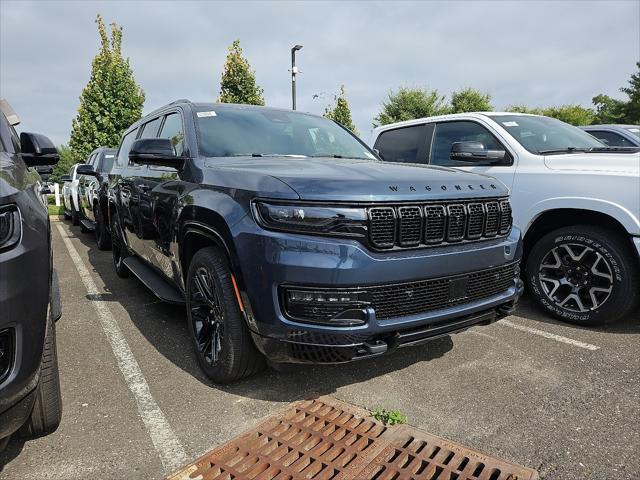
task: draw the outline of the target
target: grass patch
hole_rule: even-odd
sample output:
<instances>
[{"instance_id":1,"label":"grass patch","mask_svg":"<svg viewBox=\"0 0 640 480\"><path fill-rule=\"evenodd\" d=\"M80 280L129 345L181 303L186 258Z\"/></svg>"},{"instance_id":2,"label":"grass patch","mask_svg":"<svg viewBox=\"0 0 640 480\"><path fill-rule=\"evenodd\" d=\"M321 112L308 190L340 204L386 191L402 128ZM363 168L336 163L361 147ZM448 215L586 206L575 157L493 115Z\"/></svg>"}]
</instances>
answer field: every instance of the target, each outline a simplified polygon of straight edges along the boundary
<instances>
[{"instance_id":1,"label":"grass patch","mask_svg":"<svg viewBox=\"0 0 640 480\"><path fill-rule=\"evenodd\" d=\"M389 410L378 408L371 412L371 415L377 420L381 422L386 425L390 425L403 424L407 422L407 416L398 410Z\"/></svg>"},{"instance_id":2,"label":"grass patch","mask_svg":"<svg viewBox=\"0 0 640 480\"><path fill-rule=\"evenodd\" d=\"M62 205L58 206L52 205L48 205L48 213L50 216L53 215L63 215L64 213L64 209Z\"/></svg>"}]
</instances>

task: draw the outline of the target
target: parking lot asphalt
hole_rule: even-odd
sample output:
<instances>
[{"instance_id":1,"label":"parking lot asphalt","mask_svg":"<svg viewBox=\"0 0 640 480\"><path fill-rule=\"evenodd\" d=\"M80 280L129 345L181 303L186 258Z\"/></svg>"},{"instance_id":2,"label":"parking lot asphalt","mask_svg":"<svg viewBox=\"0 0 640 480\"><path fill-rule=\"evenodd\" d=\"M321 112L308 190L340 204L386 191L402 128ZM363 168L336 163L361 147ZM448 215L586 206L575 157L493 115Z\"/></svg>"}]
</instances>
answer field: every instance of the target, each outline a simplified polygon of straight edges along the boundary
<instances>
[{"instance_id":1,"label":"parking lot asphalt","mask_svg":"<svg viewBox=\"0 0 640 480\"><path fill-rule=\"evenodd\" d=\"M361 407L399 409L419 428L537 470L544 479L640 479L640 313L606 328L586 329L557 322L540 314L525 296L516 314L497 323L433 341L425 346L404 349L384 357L346 365L301 367L285 372L267 371L229 386L215 386L200 372L191 349L183 308L160 303L137 279L119 279L112 268L111 253L99 251L91 235L81 233L79 228L52 221L55 263L61 281L63 316L56 326L64 412L62 424L53 435L24 442L14 438L0 458L0 479L160 478L244 430L288 402L326 393Z\"/></svg>"}]
</instances>

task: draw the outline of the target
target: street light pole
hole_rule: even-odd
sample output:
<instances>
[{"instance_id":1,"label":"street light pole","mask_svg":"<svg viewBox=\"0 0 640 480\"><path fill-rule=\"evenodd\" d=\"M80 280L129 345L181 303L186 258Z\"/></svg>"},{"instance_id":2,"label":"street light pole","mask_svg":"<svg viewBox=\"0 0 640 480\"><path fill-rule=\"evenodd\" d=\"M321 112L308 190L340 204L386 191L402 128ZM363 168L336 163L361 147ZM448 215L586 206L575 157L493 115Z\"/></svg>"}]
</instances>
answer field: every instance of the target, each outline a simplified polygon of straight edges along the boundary
<instances>
[{"instance_id":1,"label":"street light pole","mask_svg":"<svg viewBox=\"0 0 640 480\"><path fill-rule=\"evenodd\" d=\"M304 47L301 45L296 45L291 48L291 64L292 86L292 109L296 111L296 76L298 72L295 62L295 55L297 51Z\"/></svg>"}]
</instances>

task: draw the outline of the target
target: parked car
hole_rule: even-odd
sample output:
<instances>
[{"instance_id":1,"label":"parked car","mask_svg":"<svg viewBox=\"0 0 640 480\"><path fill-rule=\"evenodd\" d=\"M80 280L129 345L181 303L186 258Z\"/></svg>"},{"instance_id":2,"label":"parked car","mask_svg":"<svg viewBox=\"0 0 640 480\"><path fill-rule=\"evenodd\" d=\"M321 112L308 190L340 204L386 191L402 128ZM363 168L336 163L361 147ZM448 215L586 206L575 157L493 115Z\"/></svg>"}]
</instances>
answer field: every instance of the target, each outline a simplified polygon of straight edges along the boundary
<instances>
[{"instance_id":1,"label":"parked car","mask_svg":"<svg viewBox=\"0 0 640 480\"><path fill-rule=\"evenodd\" d=\"M132 272L162 300L186 304L188 323L199 363L206 374L216 382L230 382L259 370L265 357L274 362L344 362L378 355L480 324L488 323L511 312L523 287L519 279L520 231L512 225L507 187L492 178L444 169L381 163L366 145L339 125L323 117L272 108L223 104L198 104L179 100L146 116L124 132L110 180L109 207L114 265L120 277Z\"/></svg>"},{"instance_id":2,"label":"parked car","mask_svg":"<svg viewBox=\"0 0 640 480\"><path fill-rule=\"evenodd\" d=\"M99 147L90 154L85 165L80 165L76 171L80 176L78 182L78 198L80 206L80 224L83 231L94 231L98 249L103 250L110 249L111 241L108 225L107 189L108 185L108 175L112 168L114 162L116 150L103 147Z\"/></svg>"},{"instance_id":3,"label":"parked car","mask_svg":"<svg viewBox=\"0 0 640 480\"><path fill-rule=\"evenodd\" d=\"M617 320L634 310L640 294L640 154L637 149L607 147L598 140L578 128L548 117L522 114L490 112L449 115L409 121L377 128L370 143L388 162L405 162L445 166L493 176L510 187L515 223L522 228L524 238L525 278L531 293L544 310L560 319L584 325L599 325Z\"/></svg>"},{"instance_id":4,"label":"parked car","mask_svg":"<svg viewBox=\"0 0 640 480\"><path fill-rule=\"evenodd\" d=\"M62 190L62 201L64 214L65 218L72 220L73 225L79 225L80 217L80 206L78 198L78 186L80 175L78 172L78 168L84 164L75 164L70 169L68 175L62 175L60 179L63 183Z\"/></svg>"},{"instance_id":5,"label":"parked car","mask_svg":"<svg viewBox=\"0 0 640 480\"><path fill-rule=\"evenodd\" d=\"M56 429L60 422L62 409L55 339L55 321L62 315L57 278L53 267L49 219L47 209L41 199L41 179L34 167L55 164L58 159L56 149L48 138L41 135L22 132L19 137L13 127L20 121L6 101L0 99L0 198L0 450L5 447L11 435L19 429L24 436L43 435Z\"/></svg>"},{"instance_id":6,"label":"parked car","mask_svg":"<svg viewBox=\"0 0 640 480\"><path fill-rule=\"evenodd\" d=\"M580 128L592 135L605 144L605 145L613 147L640 147L640 126L634 125L591 125L580 127Z\"/></svg>"}]
</instances>

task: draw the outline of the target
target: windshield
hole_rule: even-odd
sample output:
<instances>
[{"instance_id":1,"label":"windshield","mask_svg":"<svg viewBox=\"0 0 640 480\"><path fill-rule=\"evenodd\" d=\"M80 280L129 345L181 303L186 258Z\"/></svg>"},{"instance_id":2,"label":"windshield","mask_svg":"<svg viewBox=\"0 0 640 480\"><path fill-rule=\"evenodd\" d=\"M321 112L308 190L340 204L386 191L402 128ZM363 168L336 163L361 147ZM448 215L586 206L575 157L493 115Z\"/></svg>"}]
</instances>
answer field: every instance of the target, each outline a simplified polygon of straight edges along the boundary
<instances>
[{"instance_id":1,"label":"windshield","mask_svg":"<svg viewBox=\"0 0 640 480\"><path fill-rule=\"evenodd\" d=\"M489 115L490 118L501 126L529 152L539 154L577 150L588 150L592 148L602 148L606 146L594 137L578 128L556 119L540 116L510 115Z\"/></svg>"},{"instance_id":2,"label":"windshield","mask_svg":"<svg viewBox=\"0 0 640 480\"><path fill-rule=\"evenodd\" d=\"M352 135L335 123L327 119L297 112L255 108L227 107L221 105L200 108L195 114L199 132L199 147L201 155L209 157L250 156L291 156L318 157L322 156L335 157L375 159L374 155Z\"/></svg>"},{"instance_id":3,"label":"windshield","mask_svg":"<svg viewBox=\"0 0 640 480\"><path fill-rule=\"evenodd\" d=\"M635 135L636 136L640 137L640 126L635 126L633 127L626 127L626 130Z\"/></svg>"}]
</instances>

